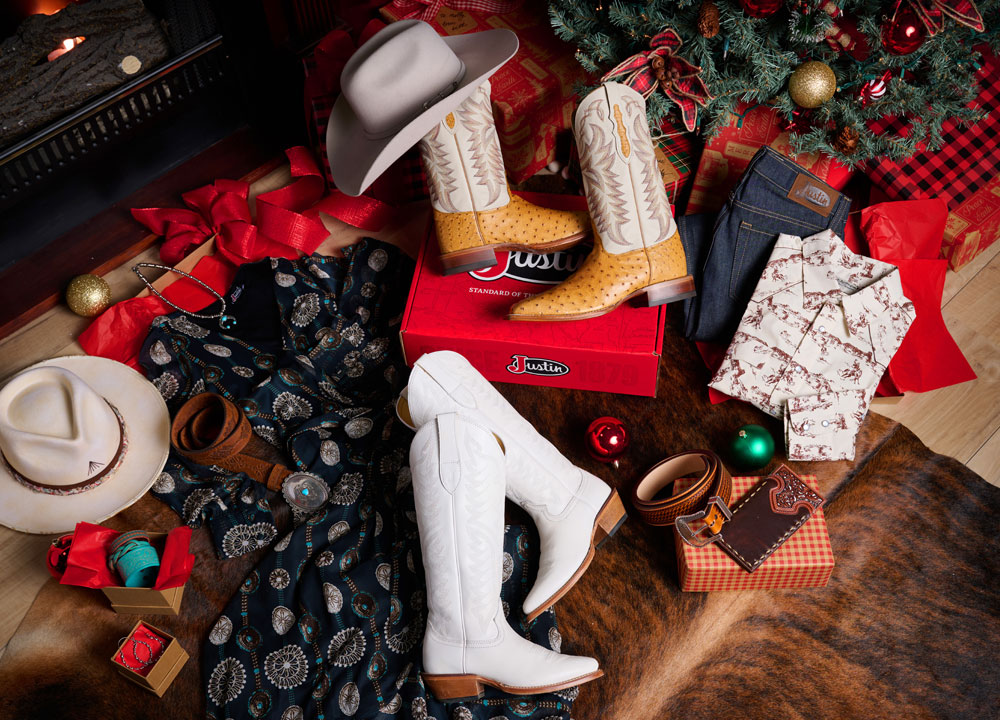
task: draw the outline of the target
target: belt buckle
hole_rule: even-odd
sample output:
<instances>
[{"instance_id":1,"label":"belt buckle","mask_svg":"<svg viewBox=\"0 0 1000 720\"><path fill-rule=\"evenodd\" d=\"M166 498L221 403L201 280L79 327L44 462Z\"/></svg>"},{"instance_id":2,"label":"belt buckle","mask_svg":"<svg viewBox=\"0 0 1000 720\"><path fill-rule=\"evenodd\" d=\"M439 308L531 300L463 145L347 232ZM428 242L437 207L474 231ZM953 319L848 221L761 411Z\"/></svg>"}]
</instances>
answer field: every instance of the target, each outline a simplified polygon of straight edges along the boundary
<instances>
[{"instance_id":1,"label":"belt buckle","mask_svg":"<svg viewBox=\"0 0 1000 720\"><path fill-rule=\"evenodd\" d=\"M720 496L712 496L708 500L704 509L688 515L676 517L675 526L683 541L694 547L704 547L714 542L720 537L719 532L703 538L703 533L711 528L706 524L696 531L691 528L690 523L699 520L703 520L707 517L714 506L727 522L732 519L732 512Z\"/></svg>"}]
</instances>

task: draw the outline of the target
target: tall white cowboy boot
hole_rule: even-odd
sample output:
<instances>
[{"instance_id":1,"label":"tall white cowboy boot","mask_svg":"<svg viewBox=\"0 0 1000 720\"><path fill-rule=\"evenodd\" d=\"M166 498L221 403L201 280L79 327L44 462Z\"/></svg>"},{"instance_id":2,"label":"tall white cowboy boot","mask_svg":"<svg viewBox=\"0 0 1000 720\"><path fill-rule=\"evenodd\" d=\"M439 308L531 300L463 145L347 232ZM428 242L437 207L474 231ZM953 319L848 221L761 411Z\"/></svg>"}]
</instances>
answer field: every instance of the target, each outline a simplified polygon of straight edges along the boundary
<instances>
[{"instance_id":1,"label":"tall white cowboy boot","mask_svg":"<svg viewBox=\"0 0 1000 720\"><path fill-rule=\"evenodd\" d=\"M590 220L586 212L554 210L534 205L510 193L490 101L490 84L488 80L422 139L419 145L428 181L435 226L445 275L496 265L495 250L516 250L532 252L552 252L570 247L590 235Z\"/></svg>"},{"instance_id":2,"label":"tall white cowboy boot","mask_svg":"<svg viewBox=\"0 0 1000 720\"><path fill-rule=\"evenodd\" d=\"M598 547L618 530L627 517L619 493L595 476L574 465L534 429L463 356L448 350L423 355L414 365L408 385L396 406L400 419L412 428L421 428L442 412L459 412L491 430L503 446L507 497L528 512L538 529L540 540L539 568L535 582L525 599L522 609L529 621L536 618L570 590L589 566Z\"/></svg>"},{"instance_id":3,"label":"tall white cowboy boot","mask_svg":"<svg viewBox=\"0 0 1000 720\"><path fill-rule=\"evenodd\" d=\"M426 578L428 614L423 646L423 681L438 700L447 701L481 697L484 684L518 695L551 692L594 680L603 674L594 658L562 655L535 644L518 635L504 617L501 600L502 554L504 523L504 456L491 431L456 413L445 413L428 422L417 432L409 453L418 528Z\"/></svg>"},{"instance_id":4,"label":"tall white cowboy boot","mask_svg":"<svg viewBox=\"0 0 1000 720\"><path fill-rule=\"evenodd\" d=\"M574 128L580 156L585 192L594 227L594 248L579 269L560 285L514 304L508 317L513 320L578 320L603 315L630 298L644 293L650 307L694 296L694 282L687 270L685 255L657 164L646 118L645 102L641 94L620 83L606 83L583 99L576 113Z\"/></svg>"}]
</instances>

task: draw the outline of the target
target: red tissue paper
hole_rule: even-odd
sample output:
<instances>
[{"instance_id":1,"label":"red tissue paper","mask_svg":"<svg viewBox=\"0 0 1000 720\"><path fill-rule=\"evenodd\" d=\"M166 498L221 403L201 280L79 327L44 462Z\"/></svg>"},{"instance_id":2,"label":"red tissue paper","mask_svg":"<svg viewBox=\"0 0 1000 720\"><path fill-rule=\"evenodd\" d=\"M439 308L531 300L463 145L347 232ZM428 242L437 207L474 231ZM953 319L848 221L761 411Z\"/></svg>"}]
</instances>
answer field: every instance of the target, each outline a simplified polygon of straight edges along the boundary
<instances>
[{"instance_id":1,"label":"red tissue paper","mask_svg":"<svg viewBox=\"0 0 1000 720\"><path fill-rule=\"evenodd\" d=\"M87 354L116 360L139 370L138 355L154 318L174 312L173 308L156 296L151 295L122 301L111 306L82 332L77 340ZM180 276L163 291L163 296L176 305L190 312L198 312L217 301L217 297L189 278ZM207 284L220 294L225 293L235 276L236 268L216 256L206 256L197 263L190 274Z\"/></svg>"},{"instance_id":2,"label":"red tissue paper","mask_svg":"<svg viewBox=\"0 0 1000 720\"><path fill-rule=\"evenodd\" d=\"M941 307L945 277L948 261L940 257L945 225L948 217L948 204L939 199L879 203L864 209L861 214L861 229L872 257L899 267L903 293L915 304L916 318L888 367L888 372L879 389L886 394L899 394L906 391L923 392L972 380L977 377L944 323Z\"/></svg>"},{"instance_id":3,"label":"red tissue paper","mask_svg":"<svg viewBox=\"0 0 1000 720\"><path fill-rule=\"evenodd\" d=\"M107 563L110 545L122 532L102 526L83 522L77 524L67 560L67 567L59 583L99 589L106 587L121 586L121 581L115 571L109 568ZM189 552L191 528L182 525L168 532L160 559L160 566L154 590L161 590L185 585L192 571L196 557Z\"/></svg>"}]
</instances>

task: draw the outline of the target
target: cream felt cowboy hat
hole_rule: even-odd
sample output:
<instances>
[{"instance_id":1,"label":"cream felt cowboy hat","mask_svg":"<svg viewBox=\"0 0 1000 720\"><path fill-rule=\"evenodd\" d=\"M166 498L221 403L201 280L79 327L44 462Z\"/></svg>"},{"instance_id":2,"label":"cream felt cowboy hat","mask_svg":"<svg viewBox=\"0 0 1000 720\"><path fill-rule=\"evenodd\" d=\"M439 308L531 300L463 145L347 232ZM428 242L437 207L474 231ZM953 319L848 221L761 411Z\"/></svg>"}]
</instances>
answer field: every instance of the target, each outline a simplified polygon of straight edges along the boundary
<instances>
[{"instance_id":1,"label":"cream felt cowboy hat","mask_svg":"<svg viewBox=\"0 0 1000 720\"><path fill-rule=\"evenodd\" d=\"M334 182L339 190L349 195L359 195L398 158L432 129L438 122L470 96L483 82L517 52L518 38L511 30L499 29L450 37L440 37L428 23L416 20L402 20L385 27L361 46L346 63L341 74L341 94L335 103L327 127L327 151Z\"/></svg>"},{"instance_id":2,"label":"cream felt cowboy hat","mask_svg":"<svg viewBox=\"0 0 1000 720\"><path fill-rule=\"evenodd\" d=\"M27 533L51 534L71 531L79 521L100 522L137 501L152 485L165 465L170 446L168 409L156 388L131 368L109 359L85 356L71 356L46 360L14 376L0 390L0 524Z\"/></svg>"}]
</instances>

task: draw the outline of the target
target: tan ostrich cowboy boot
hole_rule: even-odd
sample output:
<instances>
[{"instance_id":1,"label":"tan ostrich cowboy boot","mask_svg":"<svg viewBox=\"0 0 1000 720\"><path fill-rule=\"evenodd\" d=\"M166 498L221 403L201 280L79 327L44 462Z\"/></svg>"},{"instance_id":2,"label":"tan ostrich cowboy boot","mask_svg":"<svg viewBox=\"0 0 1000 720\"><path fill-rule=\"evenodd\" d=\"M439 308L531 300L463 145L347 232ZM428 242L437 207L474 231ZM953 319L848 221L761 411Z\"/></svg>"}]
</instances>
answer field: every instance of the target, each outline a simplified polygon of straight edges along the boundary
<instances>
[{"instance_id":1,"label":"tan ostrich cowboy boot","mask_svg":"<svg viewBox=\"0 0 1000 720\"><path fill-rule=\"evenodd\" d=\"M685 255L658 168L646 118L645 101L639 93L620 83L606 83L583 99L576 113L574 128L580 156L585 191L594 227L595 246L580 268L562 284L513 305L508 319L543 321L584 319L603 315L630 298L644 293L650 307L694 296L694 282L687 270Z\"/></svg>"},{"instance_id":2,"label":"tan ostrich cowboy boot","mask_svg":"<svg viewBox=\"0 0 1000 720\"><path fill-rule=\"evenodd\" d=\"M419 145L428 181L435 225L445 275L496 265L495 250L513 250L542 253L565 249L578 243L590 234L590 220L586 212L553 210L534 205L512 194L508 187L501 150L490 103L490 83L485 81L458 109L450 113L423 138Z\"/></svg>"}]
</instances>

